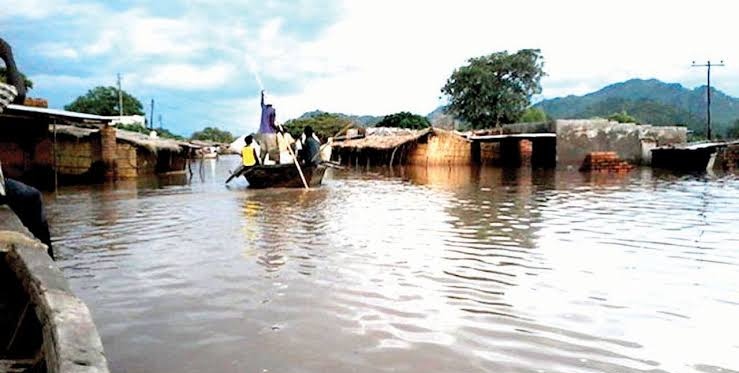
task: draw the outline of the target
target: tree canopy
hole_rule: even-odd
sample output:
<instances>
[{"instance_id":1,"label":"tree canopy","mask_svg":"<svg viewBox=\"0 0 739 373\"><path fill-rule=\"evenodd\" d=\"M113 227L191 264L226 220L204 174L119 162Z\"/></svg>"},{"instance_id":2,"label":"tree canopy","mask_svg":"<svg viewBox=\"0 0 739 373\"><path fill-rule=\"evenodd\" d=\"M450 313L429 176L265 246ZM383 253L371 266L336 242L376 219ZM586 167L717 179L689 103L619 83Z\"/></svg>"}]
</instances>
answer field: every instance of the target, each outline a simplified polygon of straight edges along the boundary
<instances>
[{"instance_id":1,"label":"tree canopy","mask_svg":"<svg viewBox=\"0 0 739 373\"><path fill-rule=\"evenodd\" d=\"M99 86L90 90L84 95L79 97L69 104L64 107L65 110L98 115L111 116L119 115L119 108L118 89L111 86L105 87ZM125 91L122 91L123 115L144 115L143 107L140 101Z\"/></svg>"},{"instance_id":2,"label":"tree canopy","mask_svg":"<svg viewBox=\"0 0 739 373\"><path fill-rule=\"evenodd\" d=\"M545 122L548 120L548 116L542 109L533 107L528 107L523 113L519 119L518 122L526 123L530 123Z\"/></svg>"},{"instance_id":3,"label":"tree canopy","mask_svg":"<svg viewBox=\"0 0 739 373\"><path fill-rule=\"evenodd\" d=\"M207 127L202 130L194 132L191 136L191 140L211 141L221 143L230 143L234 141L234 136L230 132L213 127Z\"/></svg>"},{"instance_id":4,"label":"tree canopy","mask_svg":"<svg viewBox=\"0 0 739 373\"><path fill-rule=\"evenodd\" d=\"M306 118L291 119L284 124L285 130L289 132L292 136L296 138L302 134L304 128L309 125L313 128L314 132L322 139L334 136L343 129L354 124L351 120L336 114L326 113L323 113Z\"/></svg>"},{"instance_id":5,"label":"tree canopy","mask_svg":"<svg viewBox=\"0 0 739 373\"><path fill-rule=\"evenodd\" d=\"M26 75L21 72L19 72L21 76L21 77L24 81L27 89L29 90L33 88L33 82L29 79L26 76ZM3 83L7 83L6 74L7 76L7 71L5 67L0 67L0 82Z\"/></svg>"},{"instance_id":6,"label":"tree canopy","mask_svg":"<svg viewBox=\"0 0 739 373\"><path fill-rule=\"evenodd\" d=\"M621 123L640 123L637 118L634 117L629 114L624 110L623 111L611 114L607 119Z\"/></svg>"},{"instance_id":7,"label":"tree canopy","mask_svg":"<svg viewBox=\"0 0 739 373\"><path fill-rule=\"evenodd\" d=\"M448 108L451 113L472 124L473 128L481 128L516 122L530 104L531 96L541 92L540 80L545 74L543 70L543 60L538 49L523 49L511 55L506 51L493 53L487 56L478 57L468 60L469 64L456 69L448 79L441 92L449 96L450 100Z\"/></svg>"},{"instance_id":8,"label":"tree canopy","mask_svg":"<svg viewBox=\"0 0 739 373\"><path fill-rule=\"evenodd\" d=\"M400 112L385 116L382 120L375 125L375 127L390 127L412 129L421 129L431 127L429 120L425 117L407 112Z\"/></svg>"}]
</instances>

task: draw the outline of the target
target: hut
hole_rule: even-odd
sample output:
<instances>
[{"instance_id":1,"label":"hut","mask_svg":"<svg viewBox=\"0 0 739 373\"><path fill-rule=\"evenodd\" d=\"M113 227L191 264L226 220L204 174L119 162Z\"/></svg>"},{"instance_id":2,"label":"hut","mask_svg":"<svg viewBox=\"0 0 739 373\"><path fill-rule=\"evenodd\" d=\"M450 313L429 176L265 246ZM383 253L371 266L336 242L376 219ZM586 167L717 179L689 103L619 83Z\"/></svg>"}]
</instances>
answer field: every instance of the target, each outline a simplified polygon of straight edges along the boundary
<instances>
[{"instance_id":1,"label":"hut","mask_svg":"<svg viewBox=\"0 0 739 373\"><path fill-rule=\"evenodd\" d=\"M472 142L450 131L433 128L414 130L394 128L367 128L363 136L344 138L337 138L333 145L334 153L338 158L339 162L350 165L383 165L406 164L429 165L469 164L473 162L472 151Z\"/></svg>"},{"instance_id":2,"label":"hut","mask_svg":"<svg viewBox=\"0 0 739 373\"><path fill-rule=\"evenodd\" d=\"M100 128L85 128L67 125L57 125L52 131L56 140L56 169L62 182L85 182L98 181L106 178L125 179L146 175L176 173L185 173L191 146L186 143L170 139L162 139L135 132L122 130L107 126Z\"/></svg>"},{"instance_id":3,"label":"hut","mask_svg":"<svg viewBox=\"0 0 739 373\"><path fill-rule=\"evenodd\" d=\"M32 106L11 104L0 115L0 157L5 175L43 189L54 188L54 156L53 133L49 129L58 124L71 124L89 126L105 126L110 120L100 116Z\"/></svg>"}]
</instances>

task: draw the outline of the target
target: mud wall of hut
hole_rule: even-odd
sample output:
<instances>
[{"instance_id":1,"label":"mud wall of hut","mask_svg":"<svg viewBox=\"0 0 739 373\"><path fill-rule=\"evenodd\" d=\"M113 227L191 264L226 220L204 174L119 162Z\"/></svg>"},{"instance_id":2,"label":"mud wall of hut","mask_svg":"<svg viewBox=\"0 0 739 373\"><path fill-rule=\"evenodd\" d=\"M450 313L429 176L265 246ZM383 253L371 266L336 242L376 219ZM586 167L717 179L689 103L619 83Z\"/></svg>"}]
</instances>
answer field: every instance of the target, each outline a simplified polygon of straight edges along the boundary
<instances>
[{"instance_id":1,"label":"mud wall of hut","mask_svg":"<svg viewBox=\"0 0 739 373\"><path fill-rule=\"evenodd\" d=\"M94 142L95 136L79 138L75 137L58 136L56 149L57 155L57 169L60 174L66 176L80 176L89 172L95 162L101 162L101 153L99 137Z\"/></svg>"},{"instance_id":2,"label":"mud wall of hut","mask_svg":"<svg viewBox=\"0 0 739 373\"><path fill-rule=\"evenodd\" d=\"M48 137L48 125L44 122L19 118L1 117L0 122L0 158L5 176L24 181L36 186L45 187L53 187L52 144Z\"/></svg>"},{"instance_id":3,"label":"mud wall of hut","mask_svg":"<svg viewBox=\"0 0 739 373\"><path fill-rule=\"evenodd\" d=\"M408 164L417 165L427 165L431 166L444 165L467 165L473 163L473 147L471 142L449 131L435 129L433 133L427 139L425 143L418 142L409 152L408 157Z\"/></svg>"}]
</instances>

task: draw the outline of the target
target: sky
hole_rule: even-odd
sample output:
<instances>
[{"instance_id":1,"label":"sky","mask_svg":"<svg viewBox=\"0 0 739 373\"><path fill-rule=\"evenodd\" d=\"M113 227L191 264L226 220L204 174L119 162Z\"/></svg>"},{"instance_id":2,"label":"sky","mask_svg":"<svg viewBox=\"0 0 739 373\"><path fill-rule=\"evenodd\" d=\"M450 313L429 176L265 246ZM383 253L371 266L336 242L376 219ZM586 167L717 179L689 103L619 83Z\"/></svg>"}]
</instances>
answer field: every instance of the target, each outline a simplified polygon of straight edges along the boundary
<instances>
[{"instance_id":1,"label":"sky","mask_svg":"<svg viewBox=\"0 0 739 373\"><path fill-rule=\"evenodd\" d=\"M738 5L733 1L674 1L479 0L432 1L400 0L221 0L159 1L137 0L115 1L73 0L4 0L0 12L0 36L12 45L18 66L35 84L30 96L48 98L50 107L61 108L97 85L114 86L120 72L123 89L141 100L148 116L152 98L155 102L153 122L183 136L207 126L216 126L240 135L257 130L259 119L259 93L263 85L276 108L278 123L316 109L360 115L383 115L405 110L425 115L446 102L439 91L451 73L471 58L505 50L512 52L525 48L541 48L546 76L542 81L542 92L535 100L571 95L581 95L630 78L655 78L693 88L705 83L705 69L691 68L691 62L724 61L725 67L712 69L712 84L729 95L739 96L739 50L736 46Z\"/></svg>"}]
</instances>

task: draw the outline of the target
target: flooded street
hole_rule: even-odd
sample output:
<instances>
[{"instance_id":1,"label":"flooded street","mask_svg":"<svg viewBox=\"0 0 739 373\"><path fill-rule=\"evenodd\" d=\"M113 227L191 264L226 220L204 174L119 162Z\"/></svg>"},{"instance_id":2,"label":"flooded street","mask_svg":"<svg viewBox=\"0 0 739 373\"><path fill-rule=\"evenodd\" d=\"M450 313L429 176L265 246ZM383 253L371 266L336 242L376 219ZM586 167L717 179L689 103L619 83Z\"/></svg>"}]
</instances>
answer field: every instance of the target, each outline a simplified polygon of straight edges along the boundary
<instances>
[{"instance_id":1,"label":"flooded street","mask_svg":"<svg viewBox=\"0 0 739 373\"><path fill-rule=\"evenodd\" d=\"M60 188L58 196L47 195L48 213L58 261L76 294L90 306L113 372L642 372L739 372L739 181L738 177L674 176L643 168L622 176L589 176L573 171L500 170L495 168L330 170L321 188L313 190L248 190L242 178L225 187L223 181L240 160L236 156L193 166L195 174L190 183L183 179L123 182L115 185Z\"/></svg>"}]
</instances>

